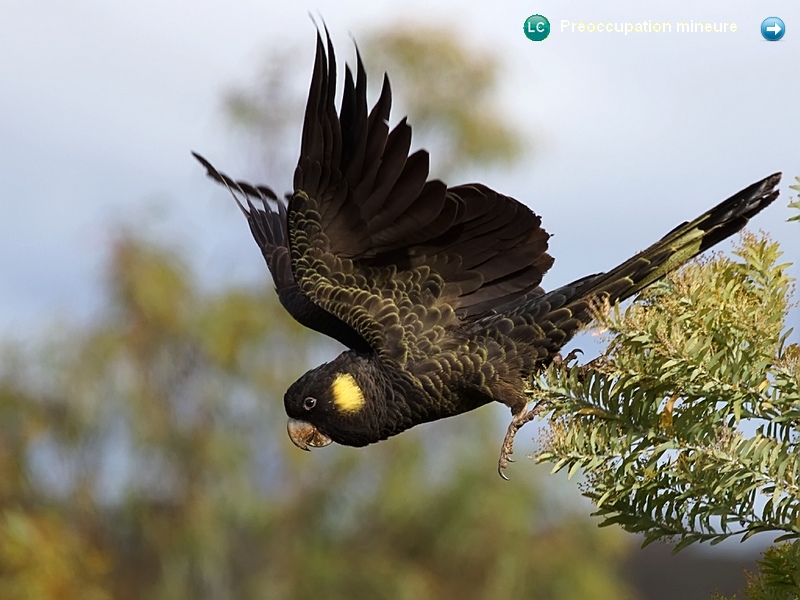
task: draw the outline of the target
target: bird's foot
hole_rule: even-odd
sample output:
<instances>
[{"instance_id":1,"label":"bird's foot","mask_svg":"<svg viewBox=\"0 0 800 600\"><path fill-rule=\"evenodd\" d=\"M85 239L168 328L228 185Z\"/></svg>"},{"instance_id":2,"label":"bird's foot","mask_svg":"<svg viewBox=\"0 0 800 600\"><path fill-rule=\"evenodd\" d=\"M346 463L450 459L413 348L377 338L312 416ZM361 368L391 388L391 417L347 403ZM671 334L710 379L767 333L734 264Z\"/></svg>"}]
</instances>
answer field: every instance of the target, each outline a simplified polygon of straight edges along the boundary
<instances>
[{"instance_id":1,"label":"bird's foot","mask_svg":"<svg viewBox=\"0 0 800 600\"><path fill-rule=\"evenodd\" d=\"M556 353L551 361L565 370L569 370L577 366L577 376L580 381L584 381L592 370L596 370L604 365L605 361L604 357L600 356L582 365L577 365L578 355L584 354L582 350L576 348L570 351L566 357L562 357L560 353Z\"/></svg>"},{"instance_id":2,"label":"bird's foot","mask_svg":"<svg viewBox=\"0 0 800 600\"><path fill-rule=\"evenodd\" d=\"M581 349L576 348L571 350L566 357L563 357L559 351L553 356L552 361L555 364L564 366L564 368L568 369L572 367L571 363L576 362L579 354L585 354Z\"/></svg>"},{"instance_id":3,"label":"bird's foot","mask_svg":"<svg viewBox=\"0 0 800 600\"><path fill-rule=\"evenodd\" d=\"M500 456L498 462L498 473L503 479L508 480L508 478L505 474L505 470L509 463L515 461L510 457L513 453L513 446L515 437L520 428L527 423L535 418L542 411L542 405L538 402L534 407L526 411L524 408L513 416L506 433L501 449Z\"/></svg>"}]
</instances>

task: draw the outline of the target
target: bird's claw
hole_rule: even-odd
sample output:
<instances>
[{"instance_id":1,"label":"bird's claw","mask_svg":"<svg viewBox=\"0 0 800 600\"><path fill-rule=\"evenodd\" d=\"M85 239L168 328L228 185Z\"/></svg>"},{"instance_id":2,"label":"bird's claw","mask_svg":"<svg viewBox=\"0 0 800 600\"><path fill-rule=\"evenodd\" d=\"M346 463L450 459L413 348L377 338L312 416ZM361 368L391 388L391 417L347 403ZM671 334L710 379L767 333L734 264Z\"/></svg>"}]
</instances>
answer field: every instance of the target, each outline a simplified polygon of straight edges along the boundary
<instances>
[{"instance_id":1,"label":"bird's claw","mask_svg":"<svg viewBox=\"0 0 800 600\"><path fill-rule=\"evenodd\" d=\"M501 478L508 481L509 479L504 472L509 463L516 462L505 453L505 451L501 451L500 458L498 462L498 473Z\"/></svg>"},{"instance_id":2,"label":"bird's claw","mask_svg":"<svg viewBox=\"0 0 800 600\"><path fill-rule=\"evenodd\" d=\"M507 481L510 480L505 473L505 470L509 463L514 462L514 460L509 457L510 452L506 452L504 442L504 447L501 451L501 454L498 463L498 473L501 478Z\"/></svg>"},{"instance_id":3,"label":"bird's claw","mask_svg":"<svg viewBox=\"0 0 800 600\"><path fill-rule=\"evenodd\" d=\"M576 362L579 354L585 354L582 350L578 348L574 348L568 353L566 357L563 357L560 352L556 353L553 357L552 362L555 364L560 365L567 369L571 368L573 365L569 364Z\"/></svg>"},{"instance_id":4,"label":"bird's claw","mask_svg":"<svg viewBox=\"0 0 800 600\"><path fill-rule=\"evenodd\" d=\"M514 439L518 431L523 425L532 420L538 415L542 407L538 404L531 409L527 411L524 408L514 415L508 427L501 449L500 456L498 462L498 474L505 480L509 480L504 471L510 462L515 462L512 458Z\"/></svg>"}]
</instances>

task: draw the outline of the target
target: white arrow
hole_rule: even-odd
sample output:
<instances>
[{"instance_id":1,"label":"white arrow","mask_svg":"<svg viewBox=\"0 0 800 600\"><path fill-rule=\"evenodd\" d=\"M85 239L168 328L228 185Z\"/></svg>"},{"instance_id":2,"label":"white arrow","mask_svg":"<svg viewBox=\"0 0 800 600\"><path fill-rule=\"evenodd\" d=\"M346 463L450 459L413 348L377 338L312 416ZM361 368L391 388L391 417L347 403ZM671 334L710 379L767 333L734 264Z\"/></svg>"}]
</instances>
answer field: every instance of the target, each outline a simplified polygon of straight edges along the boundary
<instances>
[{"instance_id":1,"label":"white arrow","mask_svg":"<svg viewBox=\"0 0 800 600\"><path fill-rule=\"evenodd\" d=\"M765 27L765 30L768 31L772 32L775 36L777 36L781 30L780 26L777 22L772 26Z\"/></svg>"}]
</instances>

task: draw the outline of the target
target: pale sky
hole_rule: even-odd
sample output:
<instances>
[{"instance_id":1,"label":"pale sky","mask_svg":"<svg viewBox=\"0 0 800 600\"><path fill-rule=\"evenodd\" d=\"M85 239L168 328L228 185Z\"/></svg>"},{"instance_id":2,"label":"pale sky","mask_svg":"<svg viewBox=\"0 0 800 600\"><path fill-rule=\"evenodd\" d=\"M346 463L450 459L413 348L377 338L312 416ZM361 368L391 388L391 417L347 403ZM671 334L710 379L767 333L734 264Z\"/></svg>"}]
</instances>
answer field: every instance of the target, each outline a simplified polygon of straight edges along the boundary
<instances>
[{"instance_id":1,"label":"pale sky","mask_svg":"<svg viewBox=\"0 0 800 600\"><path fill-rule=\"evenodd\" d=\"M365 35L372 26L415 19L449 28L507 58L502 103L535 141L537 152L512 172L476 172L466 179L479 180L524 202L544 217L556 263L544 286L550 289L580 276L608 268L752 182L780 169L785 173L781 199L752 223L782 242L787 260L800 260L800 224L786 224L789 185L800 171L800 5L795 0L710 2L679 0L653 7L634 1L559 0L437 3L414 0L359 2L194 1L74 2L5 0L0 21L0 257L0 337L21 337L56 319L88 318L95 310L107 246L116 226L138 227L137 220L148 220L142 227L190 249L195 272L205 285L266 280L267 270L240 214L221 190L213 186L189 154L199 150L231 175L250 175L222 112L222 93L253 78L268 49L283 43L303 50L296 75L304 87L310 78L315 32L308 12L324 17L342 62L353 58L351 36ZM562 32L562 22L736 22L737 33L608 34ZM553 29L547 41L531 43L523 34L524 20L536 12L549 18ZM759 24L766 16L781 16L788 29L780 43L762 40Z\"/></svg>"}]
</instances>

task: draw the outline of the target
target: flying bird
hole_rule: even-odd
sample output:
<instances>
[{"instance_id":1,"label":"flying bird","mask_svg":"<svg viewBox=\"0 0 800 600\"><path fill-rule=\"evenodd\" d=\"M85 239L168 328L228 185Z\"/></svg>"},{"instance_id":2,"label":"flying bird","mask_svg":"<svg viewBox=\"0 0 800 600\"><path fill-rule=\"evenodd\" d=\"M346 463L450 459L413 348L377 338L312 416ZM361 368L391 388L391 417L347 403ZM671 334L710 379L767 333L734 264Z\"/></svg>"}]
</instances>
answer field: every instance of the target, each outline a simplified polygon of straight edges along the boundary
<instances>
[{"instance_id":1,"label":"flying bird","mask_svg":"<svg viewBox=\"0 0 800 600\"><path fill-rule=\"evenodd\" d=\"M303 450L335 443L360 447L383 440L417 425L464 413L495 401L508 406L513 416L502 444L498 469L503 478L518 428L528 420L525 378L549 365L578 330L592 320L592 305L598 301L612 303L631 297L693 257L739 231L747 221L775 200L780 172L747 187L694 220L679 225L654 244L606 272L593 274L548 292L539 285L553 263L540 217L520 202L478 183L448 187L441 180L429 179L429 154L423 149L410 154L411 130L405 118L390 130L391 88L386 74L377 103L368 111L365 70L358 52L355 73L346 67L342 103L337 115L335 103L337 71L333 45L318 33L315 60L305 112L299 160L294 175L294 190L282 200L269 187L234 181L195 153L211 177L226 186L234 196L265 259L282 305L299 323L338 340L348 348L336 358L309 371L289 387L284 399L290 439Z\"/></svg>"}]
</instances>

